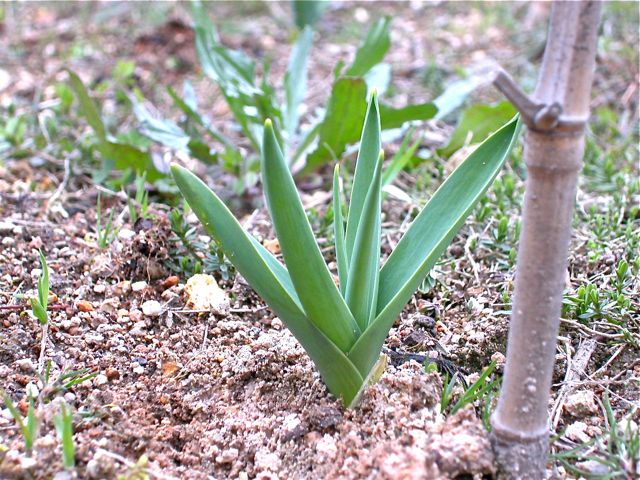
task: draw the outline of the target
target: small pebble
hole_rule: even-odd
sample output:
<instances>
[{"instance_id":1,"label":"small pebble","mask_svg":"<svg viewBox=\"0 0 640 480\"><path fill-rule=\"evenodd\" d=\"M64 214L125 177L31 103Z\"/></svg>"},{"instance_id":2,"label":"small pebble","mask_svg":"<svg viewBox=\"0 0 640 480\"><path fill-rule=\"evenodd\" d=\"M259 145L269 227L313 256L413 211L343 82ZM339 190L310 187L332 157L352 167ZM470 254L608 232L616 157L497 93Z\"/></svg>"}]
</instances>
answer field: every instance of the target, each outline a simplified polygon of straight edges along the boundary
<instances>
[{"instance_id":1,"label":"small pebble","mask_svg":"<svg viewBox=\"0 0 640 480\"><path fill-rule=\"evenodd\" d=\"M107 376L103 374L100 374L96 376L94 381L95 385L100 386L105 384L108 383L108 378Z\"/></svg>"},{"instance_id":2,"label":"small pebble","mask_svg":"<svg viewBox=\"0 0 640 480\"><path fill-rule=\"evenodd\" d=\"M9 222L4 221L0 221L0 232L1 234L5 234L11 232L15 227L15 225Z\"/></svg>"},{"instance_id":3,"label":"small pebble","mask_svg":"<svg viewBox=\"0 0 640 480\"><path fill-rule=\"evenodd\" d=\"M133 372L137 374L143 374L145 370L143 366L139 365L133 368Z\"/></svg>"},{"instance_id":4,"label":"small pebble","mask_svg":"<svg viewBox=\"0 0 640 480\"><path fill-rule=\"evenodd\" d=\"M147 287L147 282L145 281L139 281L131 284L131 288L133 292L139 292L145 290Z\"/></svg>"},{"instance_id":5,"label":"small pebble","mask_svg":"<svg viewBox=\"0 0 640 480\"><path fill-rule=\"evenodd\" d=\"M103 293L106 291L106 285L102 284L99 284L94 286L93 291L96 293L102 294Z\"/></svg>"},{"instance_id":6,"label":"small pebble","mask_svg":"<svg viewBox=\"0 0 640 480\"><path fill-rule=\"evenodd\" d=\"M164 280L162 284L162 288L166 290L167 289L172 287L178 284L179 282L179 277L174 275L169 277Z\"/></svg>"},{"instance_id":7,"label":"small pebble","mask_svg":"<svg viewBox=\"0 0 640 480\"><path fill-rule=\"evenodd\" d=\"M111 381L119 379L120 375L119 371L116 369L111 367L106 369L106 377Z\"/></svg>"},{"instance_id":8,"label":"small pebble","mask_svg":"<svg viewBox=\"0 0 640 480\"><path fill-rule=\"evenodd\" d=\"M121 228L119 232L118 233L118 237L123 240L128 240L134 237L136 233L132 230L125 228Z\"/></svg>"},{"instance_id":9,"label":"small pebble","mask_svg":"<svg viewBox=\"0 0 640 480\"><path fill-rule=\"evenodd\" d=\"M26 359L21 359L15 362L20 370L26 373L30 373L35 371L35 365L31 359L25 358Z\"/></svg>"},{"instance_id":10,"label":"small pebble","mask_svg":"<svg viewBox=\"0 0 640 480\"><path fill-rule=\"evenodd\" d=\"M230 448L225 450L219 455L215 459L216 463L221 464L226 464L234 462L238 457L239 453L238 449L234 448Z\"/></svg>"},{"instance_id":11,"label":"small pebble","mask_svg":"<svg viewBox=\"0 0 640 480\"><path fill-rule=\"evenodd\" d=\"M162 307L160 303L154 300L150 300L142 303L142 311L144 315L148 316L155 317L160 315L162 311Z\"/></svg>"},{"instance_id":12,"label":"small pebble","mask_svg":"<svg viewBox=\"0 0 640 480\"><path fill-rule=\"evenodd\" d=\"M92 304L88 301L84 300L78 300L76 303L76 307L79 311L84 312L89 312L94 310L94 308Z\"/></svg>"},{"instance_id":13,"label":"small pebble","mask_svg":"<svg viewBox=\"0 0 640 480\"><path fill-rule=\"evenodd\" d=\"M500 352L496 352L491 356L491 360L495 362L498 366L504 365L506 361L506 359L505 355Z\"/></svg>"},{"instance_id":14,"label":"small pebble","mask_svg":"<svg viewBox=\"0 0 640 480\"><path fill-rule=\"evenodd\" d=\"M26 385L25 390L28 397L34 398L38 397L39 393L39 389L38 388L34 383L31 382Z\"/></svg>"}]
</instances>

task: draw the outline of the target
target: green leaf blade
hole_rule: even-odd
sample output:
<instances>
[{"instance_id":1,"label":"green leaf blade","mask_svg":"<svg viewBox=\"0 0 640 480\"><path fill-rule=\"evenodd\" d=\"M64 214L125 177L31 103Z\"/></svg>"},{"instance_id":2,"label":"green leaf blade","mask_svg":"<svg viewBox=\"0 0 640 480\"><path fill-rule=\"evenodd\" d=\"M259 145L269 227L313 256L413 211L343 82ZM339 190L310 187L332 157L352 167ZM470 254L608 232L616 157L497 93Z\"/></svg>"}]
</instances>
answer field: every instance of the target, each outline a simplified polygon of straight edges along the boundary
<instances>
[{"instance_id":1,"label":"green leaf blade","mask_svg":"<svg viewBox=\"0 0 640 480\"><path fill-rule=\"evenodd\" d=\"M427 103L408 105L402 108L394 108L381 103L380 108L381 128L384 130L388 129L399 128L405 123L411 121L423 121L431 119L437 114L438 110L434 103Z\"/></svg>"},{"instance_id":2,"label":"green leaf blade","mask_svg":"<svg viewBox=\"0 0 640 480\"><path fill-rule=\"evenodd\" d=\"M464 111L457 126L452 135L448 145L438 150L440 156L447 158L464 146L468 138L470 144L482 142L490 133L495 131L505 124L509 122L517 112L514 106L510 102L506 101L493 105L486 105L480 104L471 106Z\"/></svg>"},{"instance_id":3,"label":"green leaf blade","mask_svg":"<svg viewBox=\"0 0 640 480\"><path fill-rule=\"evenodd\" d=\"M358 49L352 66L347 70L346 75L350 76L359 77L363 76L376 65L382 61L390 46L389 28L391 20L390 17L385 17L378 20L371 26L363 43Z\"/></svg>"},{"instance_id":4,"label":"green leaf blade","mask_svg":"<svg viewBox=\"0 0 640 480\"><path fill-rule=\"evenodd\" d=\"M357 158L348 214L346 236L346 246L349 262L351 261L356 235L364 207L365 200L373 180L378 162L381 149L381 131L377 95L374 91L371 97L364 122L360 144L360 148Z\"/></svg>"},{"instance_id":5,"label":"green leaf blade","mask_svg":"<svg viewBox=\"0 0 640 480\"><path fill-rule=\"evenodd\" d=\"M45 256L41 250L39 250L39 259L41 266L42 272L39 278L38 283L38 293L39 301L43 309L46 311L48 303L48 299L50 288L49 275L49 271Z\"/></svg>"},{"instance_id":6,"label":"green leaf blade","mask_svg":"<svg viewBox=\"0 0 640 480\"><path fill-rule=\"evenodd\" d=\"M69 76L70 85L78 100L81 115L84 116L88 123L94 131L97 137L104 142L106 139L107 132L97 106L93 100L89 95L87 90L79 76L74 72L70 70L66 70Z\"/></svg>"},{"instance_id":7,"label":"green leaf blade","mask_svg":"<svg viewBox=\"0 0 640 480\"><path fill-rule=\"evenodd\" d=\"M366 103L367 85L363 78L341 77L333 85L325 116L318 130L318 143L316 148L307 156L304 171L307 172L331 160L335 157L339 158L345 150L347 145L357 142L362 132L362 122L365 117L367 109Z\"/></svg>"},{"instance_id":8,"label":"green leaf blade","mask_svg":"<svg viewBox=\"0 0 640 480\"><path fill-rule=\"evenodd\" d=\"M345 298L349 307L360 327L364 331L375 315L376 310L379 268L380 246L381 184L381 175L382 153L380 153L374 176L365 200L355 239L354 246L350 262L346 294Z\"/></svg>"},{"instance_id":9,"label":"green leaf blade","mask_svg":"<svg viewBox=\"0 0 640 480\"><path fill-rule=\"evenodd\" d=\"M360 330L333 280L317 244L305 213L290 172L284 160L275 136L271 122L266 121L264 131L262 165L263 182L268 206L290 276L300 300L309 319L331 340L343 351L347 351L355 342L360 334Z\"/></svg>"},{"instance_id":10,"label":"green leaf blade","mask_svg":"<svg viewBox=\"0 0 640 480\"><path fill-rule=\"evenodd\" d=\"M294 21L298 29L302 30L306 27L312 27L320 18L323 12L330 2L327 0L291 0L291 5L294 16Z\"/></svg>"},{"instance_id":11,"label":"green leaf blade","mask_svg":"<svg viewBox=\"0 0 640 480\"><path fill-rule=\"evenodd\" d=\"M515 118L485 141L460 165L440 187L406 232L380 271L377 312L377 316L347 355L361 372L368 371L375 362L387 334L400 312L456 233L477 201L484 193L498 173L514 143L519 131L519 123Z\"/></svg>"}]
</instances>

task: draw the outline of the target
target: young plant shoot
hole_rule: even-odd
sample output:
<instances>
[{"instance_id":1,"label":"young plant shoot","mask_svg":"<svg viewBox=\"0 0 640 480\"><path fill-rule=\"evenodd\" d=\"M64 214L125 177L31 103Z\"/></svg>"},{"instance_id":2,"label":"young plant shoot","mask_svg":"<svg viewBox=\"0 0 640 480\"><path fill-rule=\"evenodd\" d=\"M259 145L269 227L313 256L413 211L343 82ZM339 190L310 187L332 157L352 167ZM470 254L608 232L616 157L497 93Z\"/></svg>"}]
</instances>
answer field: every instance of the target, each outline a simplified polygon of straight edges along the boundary
<instances>
[{"instance_id":1,"label":"young plant shoot","mask_svg":"<svg viewBox=\"0 0 640 480\"><path fill-rule=\"evenodd\" d=\"M47 263L42 251L39 250L39 256L42 272L38 280L37 286L38 298L29 298L33 314L37 319L42 328L42 332L40 352L38 367L39 372L43 371L45 358L46 346L48 339L48 316L47 311L49 291L49 271Z\"/></svg>"},{"instance_id":2,"label":"young plant shoot","mask_svg":"<svg viewBox=\"0 0 640 480\"><path fill-rule=\"evenodd\" d=\"M380 269L381 207L381 170L382 164L380 114L375 92L369 102L360 143L347 218L342 219L343 203L338 170L336 166L333 185L335 245L339 282L337 287L315 239L289 169L275 135L271 121L267 120L264 128L261 169L266 201L283 254L285 266L244 230L218 196L193 174L178 165L172 165L172 173L183 195L208 232L218 240L229 260L292 332L313 360L329 390L349 407L355 405L364 387L368 384L380 355L385 338L404 307L463 223L468 214L498 173L517 136L518 122L514 119L492 135L469 156L440 187L413 222L384 265Z\"/></svg>"}]
</instances>

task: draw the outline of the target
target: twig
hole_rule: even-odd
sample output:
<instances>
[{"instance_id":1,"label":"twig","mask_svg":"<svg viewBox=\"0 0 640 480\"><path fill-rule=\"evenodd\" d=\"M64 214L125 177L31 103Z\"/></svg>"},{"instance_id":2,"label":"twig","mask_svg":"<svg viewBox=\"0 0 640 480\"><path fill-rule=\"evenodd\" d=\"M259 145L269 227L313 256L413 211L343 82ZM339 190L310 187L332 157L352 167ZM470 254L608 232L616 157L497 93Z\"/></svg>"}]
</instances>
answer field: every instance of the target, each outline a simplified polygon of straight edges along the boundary
<instances>
[{"instance_id":1,"label":"twig","mask_svg":"<svg viewBox=\"0 0 640 480\"><path fill-rule=\"evenodd\" d=\"M479 273L478 275L479 268L473 257L473 255L471 251L470 246L473 241L478 239L478 235L472 231L471 235L467 239L464 246L464 249L467 259L471 265L474 276L477 283L480 284Z\"/></svg>"},{"instance_id":2,"label":"twig","mask_svg":"<svg viewBox=\"0 0 640 480\"><path fill-rule=\"evenodd\" d=\"M600 373L605 371L605 370L619 355L622 351L626 348L627 344L622 344L618 349L608 360L606 360L608 361L592 374L592 377L597 377Z\"/></svg>"},{"instance_id":3,"label":"twig","mask_svg":"<svg viewBox=\"0 0 640 480\"><path fill-rule=\"evenodd\" d=\"M0 310L26 310L30 309L30 305L0 305ZM62 304L56 304L47 306L47 310L63 310L68 308L72 305Z\"/></svg>"},{"instance_id":4,"label":"twig","mask_svg":"<svg viewBox=\"0 0 640 480\"><path fill-rule=\"evenodd\" d=\"M42 337L41 341L39 358L38 363L38 371L42 374L44 370L44 366L46 347L47 341L48 339L49 321L42 326Z\"/></svg>"},{"instance_id":5,"label":"twig","mask_svg":"<svg viewBox=\"0 0 640 480\"><path fill-rule=\"evenodd\" d=\"M578 384L579 380L586 375L586 368L597 345L596 339L589 338L580 344L572 363L570 357L570 345L567 343L567 349L568 361L566 375L562 386L558 394L551 414L553 429L555 430L559 422L563 406L567 397L575 388Z\"/></svg>"},{"instance_id":6,"label":"twig","mask_svg":"<svg viewBox=\"0 0 640 480\"><path fill-rule=\"evenodd\" d=\"M64 172L63 179L55 191L51 196L48 201L46 210L46 214L48 214L53 206L67 186L70 176L70 170L71 172L70 163L70 156L66 154L64 161Z\"/></svg>"}]
</instances>

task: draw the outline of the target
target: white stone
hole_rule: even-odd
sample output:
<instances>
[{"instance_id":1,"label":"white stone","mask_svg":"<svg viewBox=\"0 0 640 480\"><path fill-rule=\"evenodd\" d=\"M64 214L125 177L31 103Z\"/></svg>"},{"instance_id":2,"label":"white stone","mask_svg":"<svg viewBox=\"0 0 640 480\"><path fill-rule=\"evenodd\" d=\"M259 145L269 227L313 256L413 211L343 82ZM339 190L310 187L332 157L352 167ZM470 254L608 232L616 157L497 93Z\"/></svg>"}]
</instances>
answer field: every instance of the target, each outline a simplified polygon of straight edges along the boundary
<instances>
[{"instance_id":1,"label":"white stone","mask_svg":"<svg viewBox=\"0 0 640 480\"><path fill-rule=\"evenodd\" d=\"M142 310L144 315L148 316L155 317L160 315L162 311L162 305L157 301L153 300L149 300L142 304Z\"/></svg>"},{"instance_id":2,"label":"white stone","mask_svg":"<svg viewBox=\"0 0 640 480\"><path fill-rule=\"evenodd\" d=\"M575 422L567 427L565 431L565 436L571 440L578 442L585 443L591 440L591 438L587 432L587 425L583 422Z\"/></svg>"},{"instance_id":3,"label":"white stone","mask_svg":"<svg viewBox=\"0 0 640 480\"><path fill-rule=\"evenodd\" d=\"M34 398L38 397L39 393L39 389L38 388L34 383L31 382L26 385L25 390L28 397Z\"/></svg>"},{"instance_id":4,"label":"white stone","mask_svg":"<svg viewBox=\"0 0 640 480\"><path fill-rule=\"evenodd\" d=\"M119 238L123 240L128 240L134 237L135 236L135 232L129 229L125 228L121 228L119 232L118 233L118 238Z\"/></svg>"},{"instance_id":5,"label":"white stone","mask_svg":"<svg viewBox=\"0 0 640 480\"><path fill-rule=\"evenodd\" d=\"M35 365L31 359L26 358L15 361L18 367L21 371L22 371L27 373L36 371L35 370Z\"/></svg>"},{"instance_id":6,"label":"white stone","mask_svg":"<svg viewBox=\"0 0 640 480\"><path fill-rule=\"evenodd\" d=\"M225 291L220 288L213 276L204 274L196 274L188 280L184 290L187 296L187 303L188 307L196 310L208 310L217 315L224 315L228 314L230 306L229 299Z\"/></svg>"},{"instance_id":7,"label":"white stone","mask_svg":"<svg viewBox=\"0 0 640 480\"><path fill-rule=\"evenodd\" d=\"M335 439L328 434L325 434L318 442L316 445L316 450L320 455L324 455L329 459L334 459L337 454L337 448L336 444Z\"/></svg>"},{"instance_id":8,"label":"white stone","mask_svg":"<svg viewBox=\"0 0 640 480\"><path fill-rule=\"evenodd\" d=\"M146 281L139 281L131 284L131 288L133 292L138 292L142 291L147 288L147 284L148 285Z\"/></svg>"},{"instance_id":9,"label":"white stone","mask_svg":"<svg viewBox=\"0 0 640 480\"><path fill-rule=\"evenodd\" d=\"M593 391L589 390L579 390L568 396L564 405L564 409L570 414L575 417L584 416L597 413L598 409Z\"/></svg>"}]
</instances>

